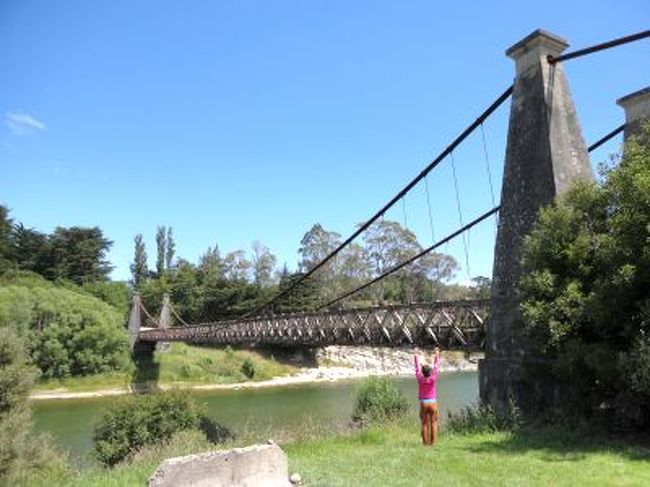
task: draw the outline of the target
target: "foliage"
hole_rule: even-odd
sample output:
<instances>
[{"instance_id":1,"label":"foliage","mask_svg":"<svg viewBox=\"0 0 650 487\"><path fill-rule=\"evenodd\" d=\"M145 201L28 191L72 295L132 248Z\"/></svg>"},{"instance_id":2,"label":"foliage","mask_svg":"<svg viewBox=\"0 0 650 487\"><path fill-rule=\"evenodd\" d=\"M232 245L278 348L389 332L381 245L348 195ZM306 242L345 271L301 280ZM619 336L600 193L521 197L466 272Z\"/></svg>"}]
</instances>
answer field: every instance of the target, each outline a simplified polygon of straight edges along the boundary
<instances>
[{"instance_id":1,"label":"foliage","mask_svg":"<svg viewBox=\"0 0 650 487\"><path fill-rule=\"evenodd\" d=\"M254 283L259 286L269 286L272 282L272 274L277 260L267 247L263 246L259 241L254 241L252 247L252 263Z\"/></svg>"},{"instance_id":2,"label":"foliage","mask_svg":"<svg viewBox=\"0 0 650 487\"><path fill-rule=\"evenodd\" d=\"M504 431L516 431L520 426L521 420L520 413L514 402L510 401L506 410L503 414L496 414L488 404L480 403L474 405L466 406L456 413L448 413L448 417L445 425L446 430L456 434L466 434L489 433Z\"/></svg>"},{"instance_id":3,"label":"foliage","mask_svg":"<svg viewBox=\"0 0 650 487\"><path fill-rule=\"evenodd\" d=\"M177 392L164 392L151 394L131 396L118 399L104 416L94 430L94 453L96 457L103 465L112 466L118 463L143 446L157 443L168 439L175 433L185 430L199 428L201 417L201 411L188 395Z\"/></svg>"},{"instance_id":4,"label":"foliage","mask_svg":"<svg viewBox=\"0 0 650 487\"><path fill-rule=\"evenodd\" d=\"M241 371L247 378L252 379L256 374L256 368L254 364L250 359L251 358L246 358L242 364L241 369Z\"/></svg>"},{"instance_id":5,"label":"foliage","mask_svg":"<svg viewBox=\"0 0 650 487\"><path fill-rule=\"evenodd\" d=\"M113 243L104 237L102 231L97 227L90 228L78 227L57 227L48 239L50 250L50 264L45 275L53 279L68 279L78 284L88 281L99 280L106 280L113 267L106 261L106 254Z\"/></svg>"},{"instance_id":6,"label":"foliage","mask_svg":"<svg viewBox=\"0 0 650 487\"><path fill-rule=\"evenodd\" d=\"M604 180L601 186L588 183L576 184L558 204L541 211L536 229L526 240L523 263L524 275L521 282L522 310L529 336L537 353L548 358L552 365L550 373L543 371L560 391L562 402L558 406L565 414L590 415L611 411L622 421L630 420L650 426L650 405L646 381L639 375L630 375L631 364L646 365L644 338L650 331L650 202L650 126L642 136L626 145L620 165L603 170ZM616 406L624 403L628 406L622 408ZM634 379L635 387L628 387Z\"/></svg>"},{"instance_id":7,"label":"foliage","mask_svg":"<svg viewBox=\"0 0 650 487\"><path fill-rule=\"evenodd\" d=\"M354 421L364 423L372 423L397 419L404 416L408 410L408 401L402 392L386 377L371 376L360 383L355 390L355 403L352 418Z\"/></svg>"},{"instance_id":8,"label":"foliage","mask_svg":"<svg viewBox=\"0 0 650 487\"><path fill-rule=\"evenodd\" d=\"M35 275L14 274L3 276L3 282L8 283L0 288L0 327L10 328L25 339L29 346L31 359L39 368L44 378L84 375L123 369L128 361L128 344L123 326L124 316L114 308L96 298L52 284Z\"/></svg>"},{"instance_id":9,"label":"foliage","mask_svg":"<svg viewBox=\"0 0 650 487\"><path fill-rule=\"evenodd\" d=\"M157 252L156 255L156 276L161 277L165 271L166 255L167 246L166 243L166 236L167 234L165 226L158 226L155 239L156 241Z\"/></svg>"},{"instance_id":10,"label":"foliage","mask_svg":"<svg viewBox=\"0 0 650 487\"><path fill-rule=\"evenodd\" d=\"M64 459L53 450L47 437L35 435L31 428L31 413L28 402L28 395L36 375L35 369L28 365L23 343L13 331L6 327L0 327L0 483L19 484L21 479L30 475L47 475L54 471L66 469Z\"/></svg>"},{"instance_id":11,"label":"foliage","mask_svg":"<svg viewBox=\"0 0 650 487\"><path fill-rule=\"evenodd\" d=\"M175 254L175 243L173 235L173 230L171 226L167 228L166 240L165 259L165 268L168 270L172 269L173 265L173 261Z\"/></svg>"},{"instance_id":12,"label":"foliage","mask_svg":"<svg viewBox=\"0 0 650 487\"><path fill-rule=\"evenodd\" d=\"M21 223L14 223L9 216L9 209L0 205L0 273L13 269L17 269L35 272L51 280L64 279L80 284L89 281L106 281L112 268L106 259L106 255L112 244L98 227L57 227L52 234L48 235L26 227Z\"/></svg>"},{"instance_id":13,"label":"foliage","mask_svg":"<svg viewBox=\"0 0 650 487\"><path fill-rule=\"evenodd\" d=\"M136 236L135 260L131 267L135 286L140 292L146 308L154 314L159 310L164 293L170 294L175 309L186 322L210 321L238 317L256 310L270 299L291 287L340 244L341 237L338 233L326 230L319 224L315 224L305 234L300 242L298 272L290 272L286 264L279 272L273 272L277 259L260 241L253 241L250 254L240 248L222 255L217 244L207 249L196 264L179 258L174 267L161 270L169 256L170 230L159 226L156 236L157 248L157 273L146 274L146 255L141 235ZM346 247L332 260L275 303L272 313L285 313L311 311L328 300L365 282L423 249L413 234L396 222L384 221L372 227L362 245L354 243ZM369 289L352 297L347 306L366 305L379 302L398 303L448 298L446 281L452 277L458 265L451 256L433 253L423 257L405 270L383 281L381 287L376 287L374 293ZM453 296L458 298L475 297L479 291L463 286L453 289Z\"/></svg>"},{"instance_id":14,"label":"foliage","mask_svg":"<svg viewBox=\"0 0 650 487\"><path fill-rule=\"evenodd\" d=\"M145 245L142 234L137 234L134 238L135 247L134 254L134 263L131 264L130 268L132 276L132 281L135 288L138 289L145 281L148 275L147 256Z\"/></svg>"},{"instance_id":15,"label":"foliage","mask_svg":"<svg viewBox=\"0 0 650 487\"><path fill-rule=\"evenodd\" d=\"M129 287L124 281L89 281L83 283L80 287L81 291L100 299L104 302L110 305L126 316L130 308L131 302L131 292Z\"/></svg>"}]
</instances>

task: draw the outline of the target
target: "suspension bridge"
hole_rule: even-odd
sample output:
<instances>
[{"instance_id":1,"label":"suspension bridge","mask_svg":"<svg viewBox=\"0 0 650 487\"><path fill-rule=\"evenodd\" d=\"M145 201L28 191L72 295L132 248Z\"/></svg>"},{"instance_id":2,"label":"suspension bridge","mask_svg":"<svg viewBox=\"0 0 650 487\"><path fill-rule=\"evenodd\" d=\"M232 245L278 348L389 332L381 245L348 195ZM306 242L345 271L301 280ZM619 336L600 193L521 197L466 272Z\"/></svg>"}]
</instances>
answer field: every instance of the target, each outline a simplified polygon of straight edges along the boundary
<instances>
[{"instance_id":1,"label":"suspension bridge","mask_svg":"<svg viewBox=\"0 0 650 487\"><path fill-rule=\"evenodd\" d=\"M520 262L523 240L533 227L540 208L551 203L577 180L595 180L588 153L623 132L626 138L638 131L642 121L650 119L650 86L617 100L625 112L625 122L588 146L584 141L563 67L564 62L648 38L650 30L564 54L568 44L564 39L543 30L537 30L505 51L515 61L515 80L457 137L423 170L341 244L292 284L250 313L235 319L188 325L176 312L167 298L163 304L160 315L156 320L142 305L139 296L135 295L128 327L132 345L177 341L196 343L265 345L272 344L322 346L331 344L393 346L413 345L485 350L486 357L480 368L481 396L492 404L504 404L509 396L521 388L519 372L527 357L525 340L522 335L517 286L521 273ZM445 159L451 158L457 202L458 190L452 153L479 127L486 147L482 124L509 99L511 104L500 204L495 203L490 180L493 207L466 224L458 204L460 227L432 245L368 281L318 306L314 312L273 315L273 306L325 266L407 194ZM472 228L498 213L491 300L433 302L395 306L340 309L346 299L409 266L419 259L455 239L462 238L466 261L468 257L465 236ZM172 326L172 317L181 326Z\"/></svg>"}]
</instances>

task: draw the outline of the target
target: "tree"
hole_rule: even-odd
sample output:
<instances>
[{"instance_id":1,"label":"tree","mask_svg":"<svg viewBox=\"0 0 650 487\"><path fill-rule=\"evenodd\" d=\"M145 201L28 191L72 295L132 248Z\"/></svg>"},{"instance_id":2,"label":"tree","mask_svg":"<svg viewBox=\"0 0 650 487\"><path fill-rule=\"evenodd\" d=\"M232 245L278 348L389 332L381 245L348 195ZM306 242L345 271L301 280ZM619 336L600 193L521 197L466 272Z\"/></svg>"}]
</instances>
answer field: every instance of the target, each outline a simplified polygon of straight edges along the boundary
<instances>
[{"instance_id":1,"label":"tree","mask_svg":"<svg viewBox=\"0 0 650 487\"><path fill-rule=\"evenodd\" d=\"M165 271L166 253L166 227L162 226L158 226L156 236L157 253L156 266L156 273L157 277L161 277Z\"/></svg>"},{"instance_id":2,"label":"tree","mask_svg":"<svg viewBox=\"0 0 650 487\"><path fill-rule=\"evenodd\" d=\"M9 216L9 210L4 206L0 205L0 273L3 272L12 267L14 260L13 224L13 220Z\"/></svg>"},{"instance_id":3,"label":"tree","mask_svg":"<svg viewBox=\"0 0 650 487\"><path fill-rule=\"evenodd\" d=\"M420 252L421 248L414 233L409 230L402 227L398 222L386 220L380 220L371 225L364 234L363 238L365 245L366 252L374 267L373 271L375 275L379 275L409 258Z\"/></svg>"},{"instance_id":4,"label":"tree","mask_svg":"<svg viewBox=\"0 0 650 487\"><path fill-rule=\"evenodd\" d=\"M28 365L23 342L10 328L0 326L0 485L27 485L29 477L43 477L40 481L52 482L57 475L65 472L65 465L62 458L54 452L47 437L34 434L31 425L31 413L28 396L36 376L36 370Z\"/></svg>"},{"instance_id":5,"label":"tree","mask_svg":"<svg viewBox=\"0 0 650 487\"><path fill-rule=\"evenodd\" d=\"M173 236L173 231L172 227L167 227L166 246L166 254L165 252L166 263L165 263L167 270L171 269L173 265L173 260L175 253L175 244Z\"/></svg>"},{"instance_id":6,"label":"tree","mask_svg":"<svg viewBox=\"0 0 650 487\"><path fill-rule=\"evenodd\" d=\"M338 233L325 230L320 224L314 224L301 240L301 245L298 252L301 258L299 264L299 268L302 273L307 273L339 246L341 237ZM328 299L341 291L337 281L339 257L337 256L314 273L312 277L313 285L319 289L319 293L323 299Z\"/></svg>"},{"instance_id":7,"label":"tree","mask_svg":"<svg viewBox=\"0 0 650 487\"><path fill-rule=\"evenodd\" d=\"M300 244L299 252L301 259L299 266L302 272L308 272L336 248L340 242L340 234L326 230L319 224L314 224L311 228L302 238Z\"/></svg>"},{"instance_id":8,"label":"tree","mask_svg":"<svg viewBox=\"0 0 650 487\"><path fill-rule=\"evenodd\" d=\"M57 277L52 268L51 247L47 235L26 227L21 222L13 228L13 249L14 261L19 269L38 273L52 279Z\"/></svg>"},{"instance_id":9,"label":"tree","mask_svg":"<svg viewBox=\"0 0 650 487\"><path fill-rule=\"evenodd\" d=\"M252 262L254 281L258 286L268 286L271 282L271 277L276 261L276 257L271 253L269 249L256 240L252 245Z\"/></svg>"},{"instance_id":10,"label":"tree","mask_svg":"<svg viewBox=\"0 0 650 487\"><path fill-rule=\"evenodd\" d=\"M245 252L242 250L238 250L227 253L223 261L224 273L226 279L246 282L248 279L250 271L252 266L251 262L246 259Z\"/></svg>"},{"instance_id":11,"label":"tree","mask_svg":"<svg viewBox=\"0 0 650 487\"><path fill-rule=\"evenodd\" d=\"M476 299L490 299L492 281L490 278L483 276L477 276L472 279L472 287L471 287L473 294Z\"/></svg>"},{"instance_id":12,"label":"tree","mask_svg":"<svg viewBox=\"0 0 650 487\"><path fill-rule=\"evenodd\" d=\"M147 255L145 245L142 234L137 234L134 239L135 246L134 255L134 261L130 268L132 276L132 281L135 288L138 289L146 280L148 276Z\"/></svg>"},{"instance_id":13,"label":"tree","mask_svg":"<svg viewBox=\"0 0 650 487\"><path fill-rule=\"evenodd\" d=\"M390 301L408 302L431 299L435 289L444 281L449 279L458 267L454 258L445 254L429 253L416 261L412 264L401 269L381 282L381 286L376 293L375 299L386 299ZM364 234L365 252L371 264L373 275L377 276L382 274L421 252L422 248L413 232L403 227L398 222L383 220L374 223Z\"/></svg>"},{"instance_id":14,"label":"tree","mask_svg":"<svg viewBox=\"0 0 650 487\"><path fill-rule=\"evenodd\" d=\"M224 278L224 266L221 258L219 249L217 244L213 247L209 247L199 259L198 270L202 277L202 282L214 282Z\"/></svg>"},{"instance_id":15,"label":"tree","mask_svg":"<svg viewBox=\"0 0 650 487\"><path fill-rule=\"evenodd\" d=\"M646 389L644 379L632 384L629 369L639 370L635 377L650 376L649 361L643 357L650 326L650 253L647 246L650 241L650 125L639 138L626 144L621 162L617 167L603 169L603 184L578 183L556 204L541 211L536 228L526 240L523 258L523 276L520 284L523 316L532 349L552 364L550 377L561 391L562 404L554 406L565 412L582 415L600 414L609 411L620 420L633 421L640 425L650 426L650 390Z\"/></svg>"},{"instance_id":16,"label":"tree","mask_svg":"<svg viewBox=\"0 0 650 487\"><path fill-rule=\"evenodd\" d=\"M113 268L106 259L106 254L113 243L104 237L102 231L97 227L88 228L82 227L57 227L49 238L49 242L51 254L51 265L50 270L53 279L68 279L78 284L88 281L97 280L107 280L109 274Z\"/></svg>"},{"instance_id":17,"label":"tree","mask_svg":"<svg viewBox=\"0 0 650 487\"><path fill-rule=\"evenodd\" d=\"M306 279L292 291L278 300L273 311L279 313L286 313L308 311L312 311L321 301L319 297L319 288L316 281L311 277ZM294 273L290 273L285 264L279 276L278 292L283 292L304 276L304 273L298 272Z\"/></svg>"},{"instance_id":18,"label":"tree","mask_svg":"<svg viewBox=\"0 0 650 487\"><path fill-rule=\"evenodd\" d=\"M7 474L20 455L26 441L31 416L28 403L28 395L36 375L36 370L28 366L21 340L9 329L5 327L0 327L0 480Z\"/></svg>"}]
</instances>

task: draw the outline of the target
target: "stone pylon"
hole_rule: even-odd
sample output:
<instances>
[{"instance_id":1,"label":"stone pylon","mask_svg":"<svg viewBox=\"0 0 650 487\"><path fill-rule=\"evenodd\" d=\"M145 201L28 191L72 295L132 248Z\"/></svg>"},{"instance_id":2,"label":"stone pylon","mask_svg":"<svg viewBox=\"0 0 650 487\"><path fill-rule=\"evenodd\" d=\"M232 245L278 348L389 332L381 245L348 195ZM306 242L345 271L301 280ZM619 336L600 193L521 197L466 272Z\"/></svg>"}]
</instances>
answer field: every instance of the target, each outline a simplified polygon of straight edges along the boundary
<instances>
[{"instance_id":1,"label":"stone pylon","mask_svg":"<svg viewBox=\"0 0 650 487\"><path fill-rule=\"evenodd\" d=\"M161 329L165 329L170 327L172 318L171 315L171 307L170 298L169 294L163 294L163 301L159 316L158 324ZM170 342L157 342L156 347L156 352L164 352L169 351L170 347Z\"/></svg>"},{"instance_id":2,"label":"stone pylon","mask_svg":"<svg viewBox=\"0 0 650 487\"><path fill-rule=\"evenodd\" d=\"M141 326L141 299L139 293L135 292L133 295L129 321L127 327L127 332L128 334L130 348L133 352L134 346L137 341Z\"/></svg>"},{"instance_id":3,"label":"stone pylon","mask_svg":"<svg viewBox=\"0 0 650 487\"><path fill-rule=\"evenodd\" d=\"M539 385L523 383L521 372L527 361L536 359L530 356L523 335L518 286L521 275L521 260L523 241L533 228L540 208L552 203L556 196L565 192L575 179L593 180L593 173L569 89L561 63L549 64L548 55L557 56L568 47L568 43L560 37L542 30L536 30L505 52L515 61L516 74L512 99L502 188L500 216L495 250L489 326L487 330L486 355L480 366L480 397L498 411L502 411L510 397L524 407Z\"/></svg>"},{"instance_id":4,"label":"stone pylon","mask_svg":"<svg viewBox=\"0 0 650 487\"><path fill-rule=\"evenodd\" d=\"M631 136L639 133L643 124L650 119L650 86L623 97L617 100L617 104L621 106L625 111L625 123L624 136L626 141Z\"/></svg>"}]
</instances>

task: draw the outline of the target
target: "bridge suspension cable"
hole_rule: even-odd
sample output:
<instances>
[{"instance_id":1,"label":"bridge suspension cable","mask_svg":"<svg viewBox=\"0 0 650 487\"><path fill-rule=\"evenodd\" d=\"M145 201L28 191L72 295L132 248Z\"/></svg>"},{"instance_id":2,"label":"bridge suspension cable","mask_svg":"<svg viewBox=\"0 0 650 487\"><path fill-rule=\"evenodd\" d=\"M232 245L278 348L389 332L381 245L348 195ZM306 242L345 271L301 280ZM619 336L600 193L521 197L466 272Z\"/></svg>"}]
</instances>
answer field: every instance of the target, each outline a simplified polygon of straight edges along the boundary
<instances>
[{"instance_id":1,"label":"bridge suspension cable","mask_svg":"<svg viewBox=\"0 0 650 487\"><path fill-rule=\"evenodd\" d=\"M389 209L423 179L477 128L500 106L509 98L513 90L513 85L510 85L504 92L500 94L488 108L484 111L429 164L414 178L405 186L389 201L342 243L318 263L288 287L255 309L243 315L243 317L257 314L287 295L322 267L339 253L357 237L367 229Z\"/></svg>"},{"instance_id":2,"label":"bridge suspension cable","mask_svg":"<svg viewBox=\"0 0 650 487\"><path fill-rule=\"evenodd\" d=\"M614 137L622 132L625 128L626 124L624 123L618 127L610 132L594 143L588 147L588 152L591 152L599 147Z\"/></svg>"},{"instance_id":3,"label":"bridge suspension cable","mask_svg":"<svg viewBox=\"0 0 650 487\"><path fill-rule=\"evenodd\" d=\"M555 64L559 62L583 56L622 45L650 37L650 30L646 30L638 33L609 41L565 54L560 56L554 56L550 55L546 58L550 64Z\"/></svg>"},{"instance_id":4,"label":"bridge suspension cable","mask_svg":"<svg viewBox=\"0 0 650 487\"><path fill-rule=\"evenodd\" d=\"M368 287L394 273L419 259L433 250L443 245L499 211L500 206L496 207L480 216L461 228L410 258L395 266L375 278L340 296L316 308L317 311L330 306Z\"/></svg>"},{"instance_id":5,"label":"bridge suspension cable","mask_svg":"<svg viewBox=\"0 0 650 487\"><path fill-rule=\"evenodd\" d=\"M387 277L397 271L407 266L437 248L447 243L459 235L462 234L481 222L499 211L501 205L499 205L456 231L410 258L397 265L373 279L317 307L316 311L329 307L354 294L363 290ZM613 130L589 146L587 151L591 152L613 138L624 130L625 124L622 125Z\"/></svg>"},{"instance_id":6,"label":"bridge suspension cable","mask_svg":"<svg viewBox=\"0 0 650 487\"><path fill-rule=\"evenodd\" d=\"M160 326L158 322L148 311L142 303L141 301L140 303L140 307L143 312L144 313L146 318L156 327Z\"/></svg>"}]
</instances>

